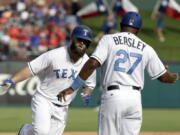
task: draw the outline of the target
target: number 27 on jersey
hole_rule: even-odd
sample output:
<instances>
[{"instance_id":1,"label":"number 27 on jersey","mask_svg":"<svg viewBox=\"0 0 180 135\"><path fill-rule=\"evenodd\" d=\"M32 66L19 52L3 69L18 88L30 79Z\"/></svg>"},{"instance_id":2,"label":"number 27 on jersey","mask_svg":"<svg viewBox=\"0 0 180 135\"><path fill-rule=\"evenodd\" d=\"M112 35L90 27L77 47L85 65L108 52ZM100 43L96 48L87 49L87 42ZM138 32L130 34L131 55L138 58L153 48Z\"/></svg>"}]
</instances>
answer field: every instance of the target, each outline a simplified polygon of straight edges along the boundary
<instances>
[{"instance_id":1,"label":"number 27 on jersey","mask_svg":"<svg viewBox=\"0 0 180 135\"><path fill-rule=\"evenodd\" d=\"M116 52L116 56L122 56L122 57L115 60L114 67L114 71L125 72L128 74L132 74L133 72L141 61L142 59L142 54L131 52L129 53L124 50L121 49ZM121 67L121 64L128 62L128 60L132 57L136 58L135 59L134 63L132 65L129 69L127 69L123 67Z\"/></svg>"}]
</instances>

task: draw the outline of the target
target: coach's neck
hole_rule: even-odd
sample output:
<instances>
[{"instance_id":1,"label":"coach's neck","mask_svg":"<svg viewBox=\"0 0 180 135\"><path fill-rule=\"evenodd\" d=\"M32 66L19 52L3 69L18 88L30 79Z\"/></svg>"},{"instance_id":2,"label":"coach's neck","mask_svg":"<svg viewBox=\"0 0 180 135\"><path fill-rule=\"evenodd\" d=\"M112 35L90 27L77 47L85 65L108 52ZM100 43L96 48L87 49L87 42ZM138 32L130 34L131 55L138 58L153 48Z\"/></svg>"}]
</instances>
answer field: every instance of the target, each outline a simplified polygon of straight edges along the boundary
<instances>
[{"instance_id":1,"label":"coach's neck","mask_svg":"<svg viewBox=\"0 0 180 135\"><path fill-rule=\"evenodd\" d=\"M140 29L135 28L121 25L121 32L128 32L132 33L136 35L138 35Z\"/></svg>"}]
</instances>

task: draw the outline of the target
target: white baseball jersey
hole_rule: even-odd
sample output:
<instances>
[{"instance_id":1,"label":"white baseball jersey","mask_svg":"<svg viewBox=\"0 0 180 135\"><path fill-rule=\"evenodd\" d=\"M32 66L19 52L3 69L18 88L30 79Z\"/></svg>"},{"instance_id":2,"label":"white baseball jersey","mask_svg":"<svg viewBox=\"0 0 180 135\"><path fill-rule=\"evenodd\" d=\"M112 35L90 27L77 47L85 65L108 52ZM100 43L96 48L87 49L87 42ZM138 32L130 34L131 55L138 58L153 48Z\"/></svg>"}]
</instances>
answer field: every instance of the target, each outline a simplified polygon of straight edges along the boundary
<instances>
[{"instance_id":1,"label":"white baseball jersey","mask_svg":"<svg viewBox=\"0 0 180 135\"><path fill-rule=\"evenodd\" d=\"M110 85L114 84L118 84L128 86L135 86L139 87L143 90L144 84L144 69L146 68L149 74L152 78L153 79L155 79L162 75L162 74L166 72L165 66L163 64L152 47L147 44L133 34L128 32L122 32L120 33L112 34L104 36L100 41L96 49L92 55L91 57L92 57L98 60L102 66L102 88L105 89Z\"/></svg>"},{"instance_id":2,"label":"white baseball jersey","mask_svg":"<svg viewBox=\"0 0 180 135\"><path fill-rule=\"evenodd\" d=\"M62 105L67 105L72 101L75 96L77 92L75 92L72 94L67 96L66 98L66 102L61 102L57 100L57 97L58 93L67 88L71 86L72 83L76 77L79 73L85 62L89 59L87 55L86 54L75 63L73 62L72 61L69 55L67 46L65 46L47 52L41 55L35 59L28 63L28 65L33 75L38 75L40 79L40 83L37 87L37 92L39 93L46 98L54 103ZM86 86L92 88L92 90L95 86L96 82L96 73L94 72L86 81Z\"/></svg>"},{"instance_id":3,"label":"white baseball jersey","mask_svg":"<svg viewBox=\"0 0 180 135\"><path fill-rule=\"evenodd\" d=\"M40 84L37 87L37 91L33 96L31 101L32 115L32 124L26 124L19 130L19 135L33 135L31 134L38 135L62 135L67 122L68 112L68 105L74 98L77 93L77 91L70 95L66 95L66 101L61 102L57 100L57 95L63 90L70 87L73 82L78 74L85 63L89 59L86 54L82 57L76 62L74 63L71 59L68 52L68 47L64 46L47 52L41 55L35 59L28 63L29 68L32 74L38 76L40 80ZM84 87L90 87L92 90L95 86L96 82L96 72L92 72L94 73L87 79Z\"/></svg>"},{"instance_id":4,"label":"white baseball jersey","mask_svg":"<svg viewBox=\"0 0 180 135\"><path fill-rule=\"evenodd\" d=\"M138 88L143 89L144 83L144 73L145 67L149 74L153 79L157 78L163 74L166 70L164 66L151 46L145 43L133 34L126 32L120 32L122 33L113 34L104 36L100 41L96 49L91 57L92 57L98 60L102 66L102 82L101 103L99 113L99 123L98 134L101 135L139 135L140 130L142 121L142 115L141 94L139 90L132 86L140 87ZM118 87L111 88L118 85Z\"/></svg>"}]
</instances>

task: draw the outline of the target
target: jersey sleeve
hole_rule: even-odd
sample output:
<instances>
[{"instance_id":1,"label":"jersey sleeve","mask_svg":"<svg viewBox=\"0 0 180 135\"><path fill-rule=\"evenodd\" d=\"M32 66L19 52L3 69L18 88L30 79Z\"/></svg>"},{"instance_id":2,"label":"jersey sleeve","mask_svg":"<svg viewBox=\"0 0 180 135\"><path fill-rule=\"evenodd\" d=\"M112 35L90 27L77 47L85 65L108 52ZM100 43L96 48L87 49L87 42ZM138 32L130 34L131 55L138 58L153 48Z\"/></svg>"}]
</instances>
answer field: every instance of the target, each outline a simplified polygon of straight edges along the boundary
<instances>
[{"instance_id":1,"label":"jersey sleeve","mask_svg":"<svg viewBox=\"0 0 180 135\"><path fill-rule=\"evenodd\" d=\"M32 75L36 75L37 74L41 71L45 69L49 66L51 62L50 63L49 53L47 53L49 52L45 53L39 56L33 60L29 62L28 61L28 66L32 74Z\"/></svg>"},{"instance_id":2,"label":"jersey sleeve","mask_svg":"<svg viewBox=\"0 0 180 135\"><path fill-rule=\"evenodd\" d=\"M94 59L98 60L98 62L102 65L106 59L108 55L108 48L109 50L108 45L108 40L107 36L103 36L103 37L99 42L95 50L91 56L89 57L96 58Z\"/></svg>"},{"instance_id":3,"label":"jersey sleeve","mask_svg":"<svg viewBox=\"0 0 180 135\"><path fill-rule=\"evenodd\" d=\"M94 71L88 78L85 82L84 87L88 87L92 89L94 89L96 85L96 70L94 70Z\"/></svg>"},{"instance_id":4,"label":"jersey sleeve","mask_svg":"<svg viewBox=\"0 0 180 135\"><path fill-rule=\"evenodd\" d=\"M151 52L148 54L150 54L148 64L147 62L147 66L146 68L149 74L152 78L152 79L156 79L162 75L166 72L166 69L162 62L155 51L153 50L155 49L151 48Z\"/></svg>"}]
</instances>

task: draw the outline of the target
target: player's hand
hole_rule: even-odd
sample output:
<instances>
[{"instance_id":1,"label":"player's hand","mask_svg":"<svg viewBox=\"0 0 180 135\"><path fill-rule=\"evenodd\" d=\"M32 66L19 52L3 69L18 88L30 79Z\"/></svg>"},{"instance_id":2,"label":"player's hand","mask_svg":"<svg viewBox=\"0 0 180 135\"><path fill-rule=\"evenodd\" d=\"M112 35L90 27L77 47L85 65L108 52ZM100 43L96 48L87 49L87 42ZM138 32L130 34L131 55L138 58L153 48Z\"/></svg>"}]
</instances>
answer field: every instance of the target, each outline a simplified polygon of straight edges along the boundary
<instances>
[{"instance_id":1,"label":"player's hand","mask_svg":"<svg viewBox=\"0 0 180 135\"><path fill-rule=\"evenodd\" d=\"M10 88L13 84L14 84L12 80L7 80L4 82L0 82L0 95L4 95Z\"/></svg>"},{"instance_id":2,"label":"player's hand","mask_svg":"<svg viewBox=\"0 0 180 135\"><path fill-rule=\"evenodd\" d=\"M173 73L171 74L174 79L172 80L174 80L173 83L175 83L179 78L179 74L177 73Z\"/></svg>"},{"instance_id":3,"label":"player's hand","mask_svg":"<svg viewBox=\"0 0 180 135\"><path fill-rule=\"evenodd\" d=\"M171 73L172 81L172 83L175 83L179 78L179 74L177 73ZM170 74L169 68L168 64L167 66L166 64L165 67L168 73L169 72Z\"/></svg>"},{"instance_id":4,"label":"player's hand","mask_svg":"<svg viewBox=\"0 0 180 135\"><path fill-rule=\"evenodd\" d=\"M93 90L92 89L87 87L88 88L85 88L82 90L81 97L85 104L88 105L89 105L91 98L91 97Z\"/></svg>"},{"instance_id":5,"label":"player's hand","mask_svg":"<svg viewBox=\"0 0 180 135\"><path fill-rule=\"evenodd\" d=\"M63 100L66 101L65 96L73 93L75 91L73 89L69 88L66 89L60 92L57 96L58 99L61 103Z\"/></svg>"}]
</instances>

